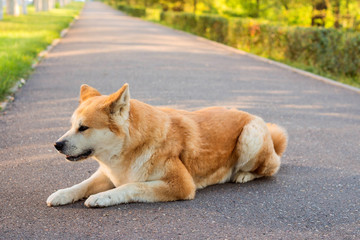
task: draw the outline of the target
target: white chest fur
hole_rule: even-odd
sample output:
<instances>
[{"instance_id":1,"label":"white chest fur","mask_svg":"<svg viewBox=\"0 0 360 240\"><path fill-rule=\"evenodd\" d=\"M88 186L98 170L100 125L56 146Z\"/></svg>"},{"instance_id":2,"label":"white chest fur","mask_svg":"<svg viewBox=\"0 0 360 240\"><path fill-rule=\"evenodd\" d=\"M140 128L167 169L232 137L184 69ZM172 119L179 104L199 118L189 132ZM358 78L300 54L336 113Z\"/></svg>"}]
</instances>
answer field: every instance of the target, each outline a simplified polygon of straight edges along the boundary
<instances>
[{"instance_id":1,"label":"white chest fur","mask_svg":"<svg viewBox=\"0 0 360 240\"><path fill-rule=\"evenodd\" d=\"M123 157L115 156L105 161L98 159L100 166L101 171L111 180L113 184L117 187L126 183L133 182L146 181L149 176L149 170L148 163L154 153L153 149L146 149L142 154L134 159L124 159Z\"/></svg>"}]
</instances>

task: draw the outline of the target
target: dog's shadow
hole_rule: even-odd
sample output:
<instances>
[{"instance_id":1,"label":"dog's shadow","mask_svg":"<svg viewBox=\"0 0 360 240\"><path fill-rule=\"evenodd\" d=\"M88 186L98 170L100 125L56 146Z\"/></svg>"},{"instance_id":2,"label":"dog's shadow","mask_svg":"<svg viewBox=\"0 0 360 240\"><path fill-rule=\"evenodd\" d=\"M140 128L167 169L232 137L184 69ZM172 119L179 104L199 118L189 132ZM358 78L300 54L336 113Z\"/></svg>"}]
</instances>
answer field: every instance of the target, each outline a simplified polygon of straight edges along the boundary
<instances>
[{"instance_id":1,"label":"dog's shadow","mask_svg":"<svg viewBox=\"0 0 360 240\"><path fill-rule=\"evenodd\" d=\"M133 202L122 204L106 207L93 207L88 209L111 211L115 209L124 211L128 210L155 209L159 208L164 209L170 208L173 209L178 207L183 209L187 207L192 208L195 204L199 207L204 203L209 206L211 201L218 202L219 198L221 199L225 198L234 194L240 194L251 191L255 191L257 187L262 185L267 186L274 185L276 181L275 177L264 177L259 179L256 179L250 182L241 184L235 183L228 183L211 185L206 187L207 188L197 190L196 193L195 199L191 200L181 200L170 202L157 202L153 203L143 202ZM71 209L85 209L89 208L84 205L86 199L81 200L61 207Z\"/></svg>"}]
</instances>

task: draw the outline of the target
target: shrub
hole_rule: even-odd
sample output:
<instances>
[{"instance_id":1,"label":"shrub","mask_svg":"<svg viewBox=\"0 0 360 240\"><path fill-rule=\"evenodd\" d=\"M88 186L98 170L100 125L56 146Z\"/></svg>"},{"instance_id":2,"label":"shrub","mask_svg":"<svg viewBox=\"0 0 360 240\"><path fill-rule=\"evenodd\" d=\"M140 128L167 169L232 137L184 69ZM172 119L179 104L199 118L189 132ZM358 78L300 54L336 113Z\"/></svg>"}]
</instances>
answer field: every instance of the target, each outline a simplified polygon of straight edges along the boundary
<instances>
[{"instance_id":1,"label":"shrub","mask_svg":"<svg viewBox=\"0 0 360 240\"><path fill-rule=\"evenodd\" d=\"M191 13L178 13L172 12L166 11L168 12L162 12L161 15L161 21L167 25L175 27L175 28L183 30L194 33L197 25L196 15Z\"/></svg>"},{"instance_id":2,"label":"shrub","mask_svg":"<svg viewBox=\"0 0 360 240\"><path fill-rule=\"evenodd\" d=\"M197 18L197 24L196 31L195 33L199 35L218 42L225 43L226 43L228 34L228 19L219 16L209 15L199 15Z\"/></svg>"},{"instance_id":3,"label":"shrub","mask_svg":"<svg viewBox=\"0 0 360 240\"><path fill-rule=\"evenodd\" d=\"M131 16L138 17L145 17L146 15L146 9L145 7L141 7L131 6L123 4L118 4L117 7L119 10L123 11Z\"/></svg>"},{"instance_id":4,"label":"shrub","mask_svg":"<svg viewBox=\"0 0 360 240\"><path fill-rule=\"evenodd\" d=\"M360 79L360 34L354 34L354 35L348 38L346 38L344 46L342 58L340 59L342 62L341 67L342 65L342 70L344 74L353 77L357 77L357 79Z\"/></svg>"},{"instance_id":5,"label":"shrub","mask_svg":"<svg viewBox=\"0 0 360 240\"><path fill-rule=\"evenodd\" d=\"M201 36L220 42L225 43L227 38L228 32L228 20L222 17L214 15L198 15L191 13L184 13L166 12L161 13L161 21L167 25L173 26L178 29L184 30L195 34Z\"/></svg>"}]
</instances>

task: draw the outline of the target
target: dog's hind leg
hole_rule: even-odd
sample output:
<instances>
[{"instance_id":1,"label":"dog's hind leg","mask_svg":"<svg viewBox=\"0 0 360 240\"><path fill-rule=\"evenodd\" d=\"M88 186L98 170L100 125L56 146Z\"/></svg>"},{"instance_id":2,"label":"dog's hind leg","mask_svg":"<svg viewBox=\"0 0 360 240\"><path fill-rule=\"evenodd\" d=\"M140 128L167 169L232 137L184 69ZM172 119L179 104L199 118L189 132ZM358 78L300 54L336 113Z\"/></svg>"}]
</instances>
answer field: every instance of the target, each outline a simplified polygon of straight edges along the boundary
<instances>
[{"instance_id":1,"label":"dog's hind leg","mask_svg":"<svg viewBox=\"0 0 360 240\"><path fill-rule=\"evenodd\" d=\"M153 180L142 182L134 182L125 184L105 192L102 192L91 196L86 200L85 205L89 207L105 207L123 203L134 202L151 202L170 201L192 199L195 197L195 193L196 187L190 174L180 160L176 158L165 161L167 162L161 167L164 168L164 175L158 180Z\"/></svg>"},{"instance_id":2,"label":"dog's hind leg","mask_svg":"<svg viewBox=\"0 0 360 240\"><path fill-rule=\"evenodd\" d=\"M50 195L46 201L48 206L56 206L68 204L80 200L89 196L93 194L108 190L115 187L114 186L111 181L98 169L91 177L80 183L68 188L59 190Z\"/></svg>"}]
</instances>

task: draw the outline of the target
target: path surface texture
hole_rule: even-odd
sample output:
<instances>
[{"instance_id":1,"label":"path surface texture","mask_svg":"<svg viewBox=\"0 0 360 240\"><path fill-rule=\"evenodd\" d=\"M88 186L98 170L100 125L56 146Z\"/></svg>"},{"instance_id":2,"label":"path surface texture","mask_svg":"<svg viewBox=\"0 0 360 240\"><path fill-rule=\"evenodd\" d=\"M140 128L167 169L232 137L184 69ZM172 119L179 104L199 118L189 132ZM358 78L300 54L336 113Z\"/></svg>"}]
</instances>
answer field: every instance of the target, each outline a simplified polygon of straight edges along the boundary
<instances>
[{"instance_id":1,"label":"path surface texture","mask_svg":"<svg viewBox=\"0 0 360 240\"><path fill-rule=\"evenodd\" d=\"M16 95L16 99L0 117L0 239L245 239L360 239L359 221L360 197L359 189L360 175L360 93L324 83L258 60L203 39L124 15L101 3L88 1L79 19L70 30L68 34L41 63L25 85ZM89 209L83 205L84 201L62 207L48 208L45 202L48 196L57 189L68 187L89 177L97 168L97 163L91 159L77 163L67 162L63 156L55 151L53 144L70 126L70 116L77 106L80 85L85 83L95 87L105 94L109 94L120 88L125 82L129 83L132 97L153 105L169 106L191 110L214 105L233 107L259 115L269 122L276 122L288 129L290 140L288 149L284 156L281 169L275 177L259 179L245 184L230 183L212 186L198 191L195 200L164 203L134 203L105 208Z\"/></svg>"}]
</instances>

